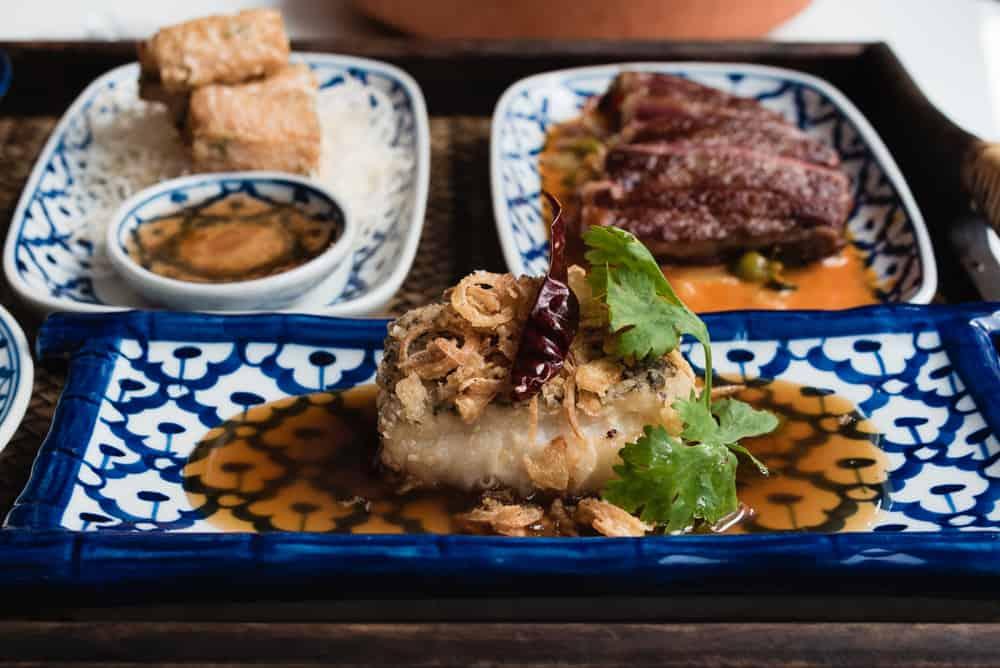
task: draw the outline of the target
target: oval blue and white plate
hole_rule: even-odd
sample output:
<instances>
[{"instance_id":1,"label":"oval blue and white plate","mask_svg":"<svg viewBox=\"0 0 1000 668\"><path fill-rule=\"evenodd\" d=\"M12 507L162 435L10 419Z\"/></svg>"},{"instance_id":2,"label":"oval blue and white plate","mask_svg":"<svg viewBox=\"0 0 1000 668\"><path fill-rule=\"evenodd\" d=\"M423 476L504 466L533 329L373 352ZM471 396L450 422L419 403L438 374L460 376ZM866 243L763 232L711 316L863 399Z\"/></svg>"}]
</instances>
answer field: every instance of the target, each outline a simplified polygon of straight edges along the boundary
<instances>
[{"instance_id":1,"label":"oval blue and white plate","mask_svg":"<svg viewBox=\"0 0 1000 668\"><path fill-rule=\"evenodd\" d=\"M11 221L3 262L7 279L19 297L41 311L99 312L152 307L118 277L103 255L103 225L121 203L139 189L176 175L177 152L182 150L164 110L159 118L144 111L138 100L138 63L121 66L99 77L77 98L56 127L37 160ZM385 205L357 237L348 282L320 283L287 310L338 315L363 315L379 311L399 289L413 262L423 225L429 182L430 147L429 124L424 99L416 82L402 70L379 61L329 54L297 53L292 58L310 65L324 90L348 84L366 87L376 129L401 156L400 167L389 172L384 183ZM163 140L141 150L125 147L109 152L107 146L131 133L161 136ZM125 168L138 176L123 177Z\"/></svg>"},{"instance_id":2,"label":"oval blue and white plate","mask_svg":"<svg viewBox=\"0 0 1000 668\"><path fill-rule=\"evenodd\" d=\"M860 112L843 94L821 79L790 70L749 64L680 62L619 64L559 70L529 77L510 85L495 107L491 133L491 181L495 219L506 263L514 274L543 275L548 267L547 222L542 219L539 196L541 184L538 162L548 126L577 116L588 97L605 92L615 75L624 70L652 71L680 75L735 95L758 99L763 106L781 113L807 133L835 146L854 185L855 204L847 225L851 243L859 248L878 280L880 302L929 303L936 291L937 273L931 243L921 215L903 177L879 136Z\"/></svg>"},{"instance_id":3,"label":"oval blue and white plate","mask_svg":"<svg viewBox=\"0 0 1000 668\"><path fill-rule=\"evenodd\" d=\"M22 330L17 322L7 310L0 306L0 451L4 448L16 431L27 409L33 389L34 369L30 347Z\"/></svg>"}]
</instances>

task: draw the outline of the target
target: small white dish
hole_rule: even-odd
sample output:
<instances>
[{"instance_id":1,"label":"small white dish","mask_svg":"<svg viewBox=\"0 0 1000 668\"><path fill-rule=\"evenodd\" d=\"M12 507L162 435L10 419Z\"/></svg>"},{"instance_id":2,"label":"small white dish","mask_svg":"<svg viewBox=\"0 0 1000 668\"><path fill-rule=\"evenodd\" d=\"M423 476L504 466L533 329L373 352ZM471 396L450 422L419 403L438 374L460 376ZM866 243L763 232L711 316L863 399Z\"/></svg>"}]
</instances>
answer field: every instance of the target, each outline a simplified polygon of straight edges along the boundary
<instances>
[{"instance_id":1,"label":"small white dish","mask_svg":"<svg viewBox=\"0 0 1000 668\"><path fill-rule=\"evenodd\" d=\"M28 407L33 388L33 380L34 370L31 349L21 328L12 315L4 308L0 306L0 451L2 451L16 431Z\"/></svg>"},{"instance_id":2,"label":"small white dish","mask_svg":"<svg viewBox=\"0 0 1000 668\"><path fill-rule=\"evenodd\" d=\"M320 281L333 284L332 289L342 289L348 278L350 264L347 259L356 239L356 224L336 199L320 186L302 177L276 172L230 172L196 175L168 180L139 192L122 204L107 229L106 246L111 264L123 279L140 294L156 304L178 310L217 311L243 311L286 308ZM140 227L154 220L180 213L187 209L208 205L235 193L269 205L293 205L311 219L326 221L337 227L333 243L319 255L290 270L266 277L233 282L203 283L167 277L145 268L128 253L128 244Z\"/></svg>"}]
</instances>

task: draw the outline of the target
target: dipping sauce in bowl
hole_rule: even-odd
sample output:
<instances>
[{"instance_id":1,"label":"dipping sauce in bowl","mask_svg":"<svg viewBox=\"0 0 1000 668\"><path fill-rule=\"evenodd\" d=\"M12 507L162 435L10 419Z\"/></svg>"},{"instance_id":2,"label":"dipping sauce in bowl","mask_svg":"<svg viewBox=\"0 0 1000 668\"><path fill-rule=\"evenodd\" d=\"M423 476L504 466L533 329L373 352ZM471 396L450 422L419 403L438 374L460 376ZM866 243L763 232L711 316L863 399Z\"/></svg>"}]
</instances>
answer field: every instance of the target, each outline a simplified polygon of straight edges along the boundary
<instances>
[{"instance_id":1,"label":"dipping sauce in bowl","mask_svg":"<svg viewBox=\"0 0 1000 668\"><path fill-rule=\"evenodd\" d=\"M147 270L169 278L200 283L223 283L263 278L290 270L318 256L334 242L342 231L342 221L334 215L308 215L294 203L270 202L231 192L218 199L146 221L133 229L127 247L130 257Z\"/></svg>"},{"instance_id":2,"label":"dipping sauce in bowl","mask_svg":"<svg viewBox=\"0 0 1000 668\"><path fill-rule=\"evenodd\" d=\"M107 232L106 247L111 263L122 279L154 305L181 310L237 311L286 309L318 286L332 294L341 294L350 274L356 225L339 201L315 183L297 175L272 172L232 172L195 175L172 179L137 193L121 206Z\"/></svg>"}]
</instances>

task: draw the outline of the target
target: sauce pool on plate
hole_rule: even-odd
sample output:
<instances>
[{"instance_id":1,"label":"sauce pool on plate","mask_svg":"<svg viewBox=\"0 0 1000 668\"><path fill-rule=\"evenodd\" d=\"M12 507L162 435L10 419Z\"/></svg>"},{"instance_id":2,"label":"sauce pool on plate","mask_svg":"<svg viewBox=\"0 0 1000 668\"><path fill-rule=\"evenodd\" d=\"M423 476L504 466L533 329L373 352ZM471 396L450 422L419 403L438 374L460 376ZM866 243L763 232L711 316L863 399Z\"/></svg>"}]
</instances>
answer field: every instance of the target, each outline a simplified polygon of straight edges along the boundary
<instances>
[{"instance_id":1,"label":"sauce pool on plate","mask_svg":"<svg viewBox=\"0 0 1000 668\"><path fill-rule=\"evenodd\" d=\"M751 309L785 310L790 309L842 309L878 303L874 287L876 279L855 247L848 245L836 254L804 267L789 267L783 270L783 279L796 288L792 290L777 290L760 283L743 280L732 273L723 265L699 266L663 265L662 270L679 297L694 311L699 313L730 310Z\"/></svg>"},{"instance_id":2,"label":"sauce pool on plate","mask_svg":"<svg viewBox=\"0 0 1000 668\"><path fill-rule=\"evenodd\" d=\"M294 203L270 203L238 193L232 193L206 204L190 207L173 214L145 221L134 227L127 248L130 257L146 269L165 277L190 282L223 283L258 279L288 271L322 254L339 236L342 228L337 220L308 215Z\"/></svg>"},{"instance_id":3,"label":"sauce pool on plate","mask_svg":"<svg viewBox=\"0 0 1000 668\"><path fill-rule=\"evenodd\" d=\"M207 433L192 453L183 471L184 487L192 505L216 528L226 531L301 531L343 533L457 533L462 530L456 516L477 506L480 494L441 489L411 491L399 495L373 465L378 444L374 387L367 384L340 394L320 393L292 397L247 409ZM772 470L770 477L762 477L754 466L742 461L736 485L745 510L717 530L734 533L808 530L822 532L853 531L869 528L886 500L886 457L878 447L878 434L848 401L821 389L777 381L756 383L737 394L741 399L779 414L780 428L767 436L747 440L743 443ZM535 535L548 535L544 526Z\"/></svg>"},{"instance_id":4,"label":"sauce pool on plate","mask_svg":"<svg viewBox=\"0 0 1000 668\"><path fill-rule=\"evenodd\" d=\"M784 380L752 384L735 396L757 408L769 409L779 417L780 425L773 433L740 442L769 468L770 476L762 477L753 465L741 458L737 479L738 498L751 512L725 532L732 533L805 530L819 532L861 531L872 528L879 510L888 503L887 456L878 446L881 437L872 423L861 415L850 401L823 388L798 385Z\"/></svg>"},{"instance_id":5,"label":"sauce pool on plate","mask_svg":"<svg viewBox=\"0 0 1000 668\"><path fill-rule=\"evenodd\" d=\"M224 531L297 531L351 533L452 533L452 516L473 507L476 501L468 495L437 490L400 495L374 471L374 456L378 443L374 385L366 385L338 394L322 392L288 398L251 408L209 431L193 451L183 472L184 486L193 507L200 510L211 524Z\"/></svg>"}]
</instances>

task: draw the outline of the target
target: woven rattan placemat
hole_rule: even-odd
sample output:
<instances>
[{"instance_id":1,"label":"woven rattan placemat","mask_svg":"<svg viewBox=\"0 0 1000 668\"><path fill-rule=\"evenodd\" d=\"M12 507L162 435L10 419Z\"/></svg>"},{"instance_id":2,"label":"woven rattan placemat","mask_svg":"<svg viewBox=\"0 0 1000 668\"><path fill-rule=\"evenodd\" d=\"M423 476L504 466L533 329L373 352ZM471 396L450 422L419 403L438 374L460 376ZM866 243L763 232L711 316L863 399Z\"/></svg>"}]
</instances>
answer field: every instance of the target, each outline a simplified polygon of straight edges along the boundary
<instances>
[{"instance_id":1,"label":"woven rattan placemat","mask_svg":"<svg viewBox=\"0 0 1000 668\"><path fill-rule=\"evenodd\" d=\"M406 281L389 306L388 314L396 314L434 299L448 286L475 267L503 271L502 261L490 209L488 173L488 149L489 119L474 117L440 117L431 120L431 170L429 198L423 233L416 258ZM27 479L33 459L49 427L66 371L57 363L36 364L33 396L24 420L12 440L0 453L0 518L4 517ZM41 148L58 119L54 116L0 118L0 221L9 224L26 179ZM19 321L30 341L34 340L41 317L19 303L4 278L0 277L0 299Z\"/></svg>"}]
</instances>

